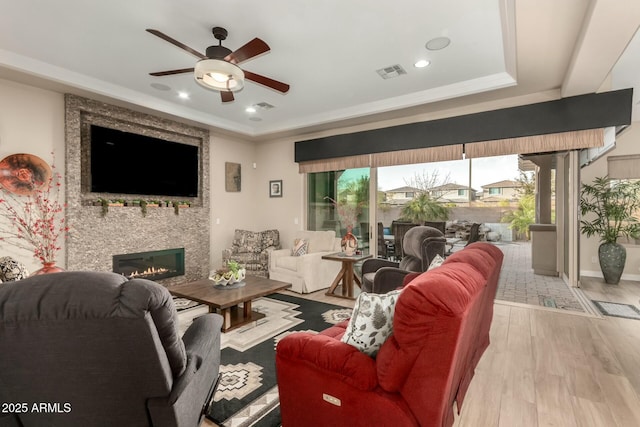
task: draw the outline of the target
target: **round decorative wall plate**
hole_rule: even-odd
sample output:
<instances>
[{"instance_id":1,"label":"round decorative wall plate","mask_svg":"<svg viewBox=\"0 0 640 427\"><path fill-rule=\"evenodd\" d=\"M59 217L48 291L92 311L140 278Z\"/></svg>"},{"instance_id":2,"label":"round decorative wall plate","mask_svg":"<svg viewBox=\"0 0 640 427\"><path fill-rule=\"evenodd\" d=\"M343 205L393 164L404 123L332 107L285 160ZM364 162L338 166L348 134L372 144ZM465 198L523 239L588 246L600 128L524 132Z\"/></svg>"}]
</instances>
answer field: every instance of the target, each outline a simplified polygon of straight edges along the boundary
<instances>
[{"instance_id":1,"label":"round decorative wall plate","mask_svg":"<svg viewBox=\"0 0 640 427\"><path fill-rule=\"evenodd\" d=\"M9 192L20 195L30 195L47 184L53 174L50 165L45 161L39 157L31 154L19 153L10 155L0 161L0 186Z\"/></svg>"}]
</instances>

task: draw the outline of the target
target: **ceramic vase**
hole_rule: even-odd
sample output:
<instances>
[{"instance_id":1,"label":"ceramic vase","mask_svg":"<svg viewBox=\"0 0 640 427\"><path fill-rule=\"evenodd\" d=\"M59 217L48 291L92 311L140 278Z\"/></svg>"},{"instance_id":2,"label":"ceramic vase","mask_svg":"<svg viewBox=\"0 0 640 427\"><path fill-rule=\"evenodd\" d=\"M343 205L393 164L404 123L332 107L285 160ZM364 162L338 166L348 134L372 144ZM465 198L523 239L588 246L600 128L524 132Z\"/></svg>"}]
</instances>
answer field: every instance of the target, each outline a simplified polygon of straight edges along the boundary
<instances>
[{"instance_id":1,"label":"ceramic vase","mask_svg":"<svg viewBox=\"0 0 640 427\"><path fill-rule=\"evenodd\" d=\"M598 249L599 262L606 283L611 284L618 284L624 268L626 259L626 249L621 244L615 243L602 243Z\"/></svg>"},{"instance_id":2,"label":"ceramic vase","mask_svg":"<svg viewBox=\"0 0 640 427\"><path fill-rule=\"evenodd\" d=\"M346 233L342 238L341 243L342 252L351 257L355 252L357 250L358 244L357 238L353 235L351 231L352 230L349 226Z\"/></svg>"},{"instance_id":3,"label":"ceramic vase","mask_svg":"<svg viewBox=\"0 0 640 427\"><path fill-rule=\"evenodd\" d=\"M56 273L64 271L65 270L57 266L56 265L55 261L51 261L53 262L43 262L43 267L33 272L30 276L34 276L43 274Z\"/></svg>"}]
</instances>

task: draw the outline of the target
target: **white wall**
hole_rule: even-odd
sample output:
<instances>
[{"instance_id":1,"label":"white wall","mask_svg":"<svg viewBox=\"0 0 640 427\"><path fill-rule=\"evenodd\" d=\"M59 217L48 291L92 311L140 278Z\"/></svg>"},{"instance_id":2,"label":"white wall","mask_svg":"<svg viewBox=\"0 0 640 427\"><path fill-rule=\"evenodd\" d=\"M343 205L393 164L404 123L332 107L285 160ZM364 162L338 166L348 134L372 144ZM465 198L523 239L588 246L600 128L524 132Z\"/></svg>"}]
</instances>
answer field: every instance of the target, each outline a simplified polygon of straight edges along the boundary
<instances>
[{"instance_id":1,"label":"white wall","mask_svg":"<svg viewBox=\"0 0 640 427\"><path fill-rule=\"evenodd\" d=\"M280 233L281 243L284 248L291 248L295 231L305 228L305 216L304 175L298 173L298 167L294 160L294 140L281 140L259 143L254 143L217 136L212 133L211 144L211 269L220 267L222 262L221 251L231 245L235 229L245 229L255 231L270 229L277 229ZM242 179L241 192L235 193L226 192L224 186L224 165L227 161L241 163L241 171ZM269 197L269 182L273 180L283 180L282 197Z\"/></svg>"},{"instance_id":2,"label":"white wall","mask_svg":"<svg viewBox=\"0 0 640 427\"><path fill-rule=\"evenodd\" d=\"M586 183L592 182L595 177L601 177L607 175L607 156L612 155L617 156L621 155L636 154L640 154L640 122L633 122L617 139L615 148L589 165L581 169L581 182ZM589 238L581 234L580 239L580 272L581 276L603 277L598 262L598 247L600 243L597 236ZM627 252L627 257L624 271L622 277L623 280L640 280L640 246L636 245L625 245Z\"/></svg>"},{"instance_id":3,"label":"white wall","mask_svg":"<svg viewBox=\"0 0 640 427\"><path fill-rule=\"evenodd\" d=\"M51 164L53 162L52 151L55 156L55 165L57 170L64 174L65 164L64 119L64 98L61 94L5 80L0 79L0 159L12 154L21 153L27 153L37 155ZM0 256L11 256L26 264L29 271L33 271L41 267L40 262L34 258L32 252L15 248L4 242L0 242ZM57 263L64 268L66 264L64 242L61 242L63 247L57 258ZM62 202L64 198L64 187L60 194Z\"/></svg>"},{"instance_id":4,"label":"white wall","mask_svg":"<svg viewBox=\"0 0 640 427\"><path fill-rule=\"evenodd\" d=\"M257 169L253 169L253 164L256 160L256 148L254 143L218 135L212 131L210 139L210 204L211 224L210 269L219 268L222 264L222 251L231 245L235 229L244 229L258 231L256 224L259 216L255 201L259 186ZM241 163L241 192L226 192L225 187L225 162Z\"/></svg>"},{"instance_id":5,"label":"white wall","mask_svg":"<svg viewBox=\"0 0 640 427\"><path fill-rule=\"evenodd\" d=\"M283 248L291 248L295 231L305 229L306 223L305 219L306 205L304 184L305 182L304 175L298 172L298 166L294 159L294 140L287 139L272 142L258 143L256 147L258 161L257 165L258 179L256 188L257 192L255 201L256 225L259 229L278 229L280 233L281 244ZM268 183L272 180L283 180L282 198L269 198Z\"/></svg>"}]
</instances>

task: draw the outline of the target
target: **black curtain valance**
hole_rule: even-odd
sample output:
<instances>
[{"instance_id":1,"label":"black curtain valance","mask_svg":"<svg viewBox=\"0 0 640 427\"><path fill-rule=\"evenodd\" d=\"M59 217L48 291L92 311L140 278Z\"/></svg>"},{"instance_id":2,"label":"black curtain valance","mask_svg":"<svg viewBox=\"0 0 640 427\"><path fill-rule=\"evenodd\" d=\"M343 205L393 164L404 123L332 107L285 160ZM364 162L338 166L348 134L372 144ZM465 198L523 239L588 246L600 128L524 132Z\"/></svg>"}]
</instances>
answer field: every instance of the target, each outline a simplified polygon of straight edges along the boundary
<instances>
[{"instance_id":1,"label":"black curtain valance","mask_svg":"<svg viewBox=\"0 0 640 427\"><path fill-rule=\"evenodd\" d=\"M377 129L295 142L295 162L304 162L351 156L356 156L397 151L524 137L627 125L631 123L633 88L614 91L570 97L557 100L454 117Z\"/></svg>"}]
</instances>

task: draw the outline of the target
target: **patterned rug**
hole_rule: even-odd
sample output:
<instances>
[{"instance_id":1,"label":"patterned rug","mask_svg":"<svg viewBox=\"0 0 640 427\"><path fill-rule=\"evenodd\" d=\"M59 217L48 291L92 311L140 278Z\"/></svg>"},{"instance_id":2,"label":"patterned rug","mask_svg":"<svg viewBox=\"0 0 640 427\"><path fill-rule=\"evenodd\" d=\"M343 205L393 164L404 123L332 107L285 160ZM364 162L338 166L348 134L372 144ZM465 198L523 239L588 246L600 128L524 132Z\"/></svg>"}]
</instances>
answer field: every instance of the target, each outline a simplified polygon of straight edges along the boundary
<instances>
[{"instance_id":1,"label":"patterned rug","mask_svg":"<svg viewBox=\"0 0 640 427\"><path fill-rule=\"evenodd\" d=\"M640 320L640 310L633 305L617 303L593 300L593 302L596 306L604 315L609 316L617 317Z\"/></svg>"},{"instance_id":2,"label":"patterned rug","mask_svg":"<svg viewBox=\"0 0 640 427\"><path fill-rule=\"evenodd\" d=\"M201 306L202 304L199 303L195 301L190 300L186 298L173 297L173 301L177 312L179 313L182 311L187 310Z\"/></svg>"},{"instance_id":3,"label":"patterned rug","mask_svg":"<svg viewBox=\"0 0 640 427\"><path fill-rule=\"evenodd\" d=\"M351 309L281 294L273 294L268 297L255 300L252 305L253 310L264 313L265 317L251 324L221 335L221 379L214 397L208 417L219 425L226 427L252 426L261 427L280 426L279 403L275 369L275 346L280 339L295 331L305 331L318 332L351 317Z\"/></svg>"}]
</instances>

